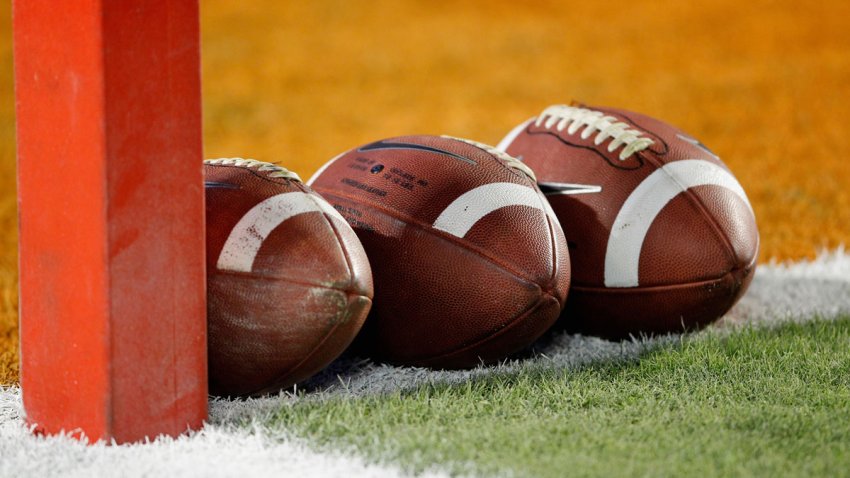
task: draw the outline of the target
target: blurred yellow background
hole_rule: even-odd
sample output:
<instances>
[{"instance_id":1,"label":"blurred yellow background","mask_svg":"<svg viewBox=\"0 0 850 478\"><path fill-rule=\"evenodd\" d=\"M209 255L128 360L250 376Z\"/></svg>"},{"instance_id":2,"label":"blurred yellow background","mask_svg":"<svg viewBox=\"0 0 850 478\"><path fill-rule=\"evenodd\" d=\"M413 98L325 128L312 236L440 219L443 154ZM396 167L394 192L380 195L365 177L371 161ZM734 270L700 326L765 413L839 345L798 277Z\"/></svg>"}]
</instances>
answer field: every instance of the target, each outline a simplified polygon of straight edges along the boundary
<instances>
[{"instance_id":1,"label":"blurred yellow background","mask_svg":"<svg viewBox=\"0 0 850 478\"><path fill-rule=\"evenodd\" d=\"M818 250L850 243L850 139L847 134L850 99L850 1L832 0L807 4L788 0L685 2L638 0L631 2L546 1L362 1L358 0L248 1L204 0L202 6L205 153L207 157L242 156L277 162L307 177L329 158L361 143L400 134L450 134L495 143L517 123L541 111L547 104L575 101L634 109L669 121L701 139L726 161L749 193L758 218L762 240L761 260L811 258ZM16 216L14 165L14 122L10 6L0 7L0 384L17 381ZM61 181L62 172L44 164L44 181Z\"/></svg>"}]
</instances>

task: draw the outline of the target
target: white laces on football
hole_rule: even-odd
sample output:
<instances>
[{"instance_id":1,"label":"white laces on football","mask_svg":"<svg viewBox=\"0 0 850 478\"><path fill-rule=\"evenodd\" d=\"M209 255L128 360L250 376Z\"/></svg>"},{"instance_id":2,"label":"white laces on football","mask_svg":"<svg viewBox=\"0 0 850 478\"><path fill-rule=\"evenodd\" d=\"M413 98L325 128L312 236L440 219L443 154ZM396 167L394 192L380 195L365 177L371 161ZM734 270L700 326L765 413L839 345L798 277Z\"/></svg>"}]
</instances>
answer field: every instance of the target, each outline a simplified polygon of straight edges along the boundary
<instances>
[{"instance_id":1,"label":"white laces on football","mask_svg":"<svg viewBox=\"0 0 850 478\"><path fill-rule=\"evenodd\" d=\"M504 152L486 144L471 140L447 135L443 135L443 137L460 141L467 143L485 151L503 161L509 167L518 170L529 177L536 182L536 176L531 168L516 158Z\"/></svg>"},{"instance_id":2,"label":"white laces on football","mask_svg":"<svg viewBox=\"0 0 850 478\"><path fill-rule=\"evenodd\" d=\"M644 150L654 143L652 139L640 136L643 132L630 128L629 124L618 121L615 117L607 115L601 112L588 109L563 105L557 105L546 108L537 118L535 126L543 125L547 128L555 127L559 131L566 130L568 134L573 135L583 127L580 137L586 140L596 132L594 144L598 146L609 138L613 138L607 148L608 152L613 152L618 148L625 145L619 156L619 160L625 160L635 153Z\"/></svg>"},{"instance_id":3,"label":"white laces on football","mask_svg":"<svg viewBox=\"0 0 850 478\"><path fill-rule=\"evenodd\" d=\"M204 164L221 165L229 165L250 168L254 168L262 172L272 171L267 177L278 178L284 178L301 182L300 178L296 173L292 172L285 168L274 164L252 159L236 158L221 158L217 159L204 160Z\"/></svg>"}]
</instances>

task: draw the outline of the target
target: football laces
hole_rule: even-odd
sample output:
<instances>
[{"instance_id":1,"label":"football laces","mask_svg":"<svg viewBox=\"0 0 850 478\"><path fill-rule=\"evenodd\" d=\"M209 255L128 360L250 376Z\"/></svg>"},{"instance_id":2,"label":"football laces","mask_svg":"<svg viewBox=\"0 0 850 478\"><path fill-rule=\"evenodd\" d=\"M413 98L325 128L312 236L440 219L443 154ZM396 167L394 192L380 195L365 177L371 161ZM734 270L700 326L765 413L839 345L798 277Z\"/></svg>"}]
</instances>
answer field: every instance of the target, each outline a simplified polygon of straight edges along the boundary
<instances>
[{"instance_id":1,"label":"football laces","mask_svg":"<svg viewBox=\"0 0 850 478\"><path fill-rule=\"evenodd\" d=\"M536 182L536 177L532 169L518 159L508 154L489 145L472 140L447 135L443 135L442 137L464 142L483 150L499 159L509 167L519 171L527 176Z\"/></svg>"},{"instance_id":2,"label":"football laces","mask_svg":"<svg viewBox=\"0 0 850 478\"><path fill-rule=\"evenodd\" d=\"M596 134L594 144L598 146L608 139L613 139L606 149L612 153L622 146L624 146L618 157L622 161L654 144L652 139L641 136L642 132L632 128L627 123L619 121L614 117L591 109L561 105L555 105L547 108L538 116L535 122L535 126L543 126L548 129L554 128L561 133L565 130L568 134L573 135L583 128L580 137L585 140Z\"/></svg>"},{"instance_id":3,"label":"football laces","mask_svg":"<svg viewBox=\"0 0 850 478\"><path fill-rule=\"evenodd\" d=\"M301 182L300 177L295 173L283 167L270 163L252 159L238 158L220 158L205 160L203 163L213 165L228 165L249 168L253 168L261 172L270 172L267 177L276 178L283 178L296 181Z\"/></svg>"}]
</instances>

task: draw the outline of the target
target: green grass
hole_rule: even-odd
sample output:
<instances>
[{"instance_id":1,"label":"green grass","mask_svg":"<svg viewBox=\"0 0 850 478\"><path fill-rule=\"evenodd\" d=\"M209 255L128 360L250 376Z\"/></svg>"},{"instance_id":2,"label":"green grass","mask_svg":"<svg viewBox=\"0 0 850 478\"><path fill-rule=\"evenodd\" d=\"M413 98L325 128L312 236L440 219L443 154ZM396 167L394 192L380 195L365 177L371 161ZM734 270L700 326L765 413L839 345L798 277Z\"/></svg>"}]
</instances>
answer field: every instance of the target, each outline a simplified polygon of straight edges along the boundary
<instances>
[{"instance_id":1,"label":"green grass","mask_svg":"<svg viewBox=\"0 0 850 478\"><path fill-rule=\"evenodd\" d=\"M576 370L548 369L542 364L529 366L516 373L496 375L458 385L427 385L413 391L353 399L303 400L280 410L274 423L324 448L353 448L375 461L400 463L406 470L421 471L437 464L455 473L508 474L535 476L850 476L850 316L836 321L822 321L732 332L708 332L656 347L636 361L594 364Z\"/></svg>"}]
</instances>

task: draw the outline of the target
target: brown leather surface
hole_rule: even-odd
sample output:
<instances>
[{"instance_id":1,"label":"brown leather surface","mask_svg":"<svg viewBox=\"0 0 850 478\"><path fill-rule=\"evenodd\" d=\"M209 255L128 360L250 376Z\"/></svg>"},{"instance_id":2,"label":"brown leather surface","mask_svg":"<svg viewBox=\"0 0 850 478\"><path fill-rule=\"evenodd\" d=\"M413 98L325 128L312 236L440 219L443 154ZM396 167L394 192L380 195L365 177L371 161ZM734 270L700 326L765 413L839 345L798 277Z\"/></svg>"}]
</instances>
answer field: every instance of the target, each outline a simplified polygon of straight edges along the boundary
<instances>
[{"instance_id":1,"label":"brown leather surface","mask_svg":"<svg viewBox=\"0 0 850 478\"><path fill-rule=\"evenodd\" d=\"M623 339L631 336L652 335L697 330L711 323L721 316L744 295L753 278L755 263L749 267L732 271L719 278L707 281L655 287L623 289L576 287L571 289L570 298L563 312L564 319L556 327L564 327L567 331L613 339Z\"/></svg>"},{"instance_id":2,"label":"brown leather surface","mask_svg":"<svg viewBox=\"0 0 850 478\"><path fill-rule=\"evenodd\" d=\"M705 325L718 318L733 305L751 279L758 250L758 233L754 219L745 202L728 190L711 185L690 188L674 197L651 224L640 252L638 287L606 288L604 282L606 249L614 222L623 204L635 188L657 169L672 162L689 159L706 160L729 171L718 158L700 147L678 137L683 132L661 121L639 114L616 109L588 107L606 113L642 132L642 136L651 138L655 143L625 160L617 159L622 147L608 153L611 138L595 146L596 133L581 139L582 128L572 134L532 123L506 148L508 153L519 157L535 171L539 182L569 183L602 186L600 193L547 196L564 228L570 246L573 286L561 322L573 331L620 338L629 334L668 332Z\"/></svg>"},{"instance_id":3,"label":"brown leather surface","mask_svg":"<svg viewBox=\"0 0 850 478\"><path fill-rule=\"evenodd\" d=\"M448 206L466 192L491 183L511 183L533 189L535 196L543 198L532 179L484 150L454 139L425 136L410 136L386 140L382 143L409 144L436 148L450 154L412 149L350 150L331 164L313 180L312 186L337 208L355 229L369 256L375 281L375 301L358 342L360 351L395 363L447 368L461 368L498 360L529 345L555 322L566 297L569 281L569 260L562 230L541 209L511 205L486 214L461 238L433 227L434 222Z\"/></svg>"},{"instance_id":4,"label":"brown leather surface","mask_svg":"<svg viewBox=\"0 0 850 478\"><path fill-rule=\"evenodd\" d=\"M290 217L271 231L259 249L250 272L219 270L217 262L224 244L237 222L251 209L263 200L282 193L295 192L311 194L318 200L322 200L305 185L297 181L270 177L268 173L242 166L205 164L205 179L220 186L206 188L209 348L210 393L222 395L253 395L276 391L302 381L322 369L346 349L359 331L369 309L373 292L371 274L365 253L352 230L340 220L319 212L308 212Z\"/></svg>"}]
</instances>

